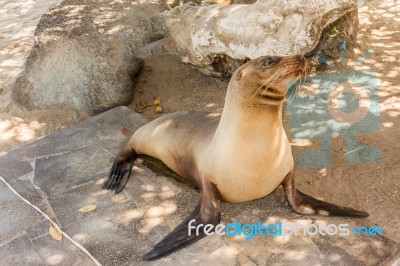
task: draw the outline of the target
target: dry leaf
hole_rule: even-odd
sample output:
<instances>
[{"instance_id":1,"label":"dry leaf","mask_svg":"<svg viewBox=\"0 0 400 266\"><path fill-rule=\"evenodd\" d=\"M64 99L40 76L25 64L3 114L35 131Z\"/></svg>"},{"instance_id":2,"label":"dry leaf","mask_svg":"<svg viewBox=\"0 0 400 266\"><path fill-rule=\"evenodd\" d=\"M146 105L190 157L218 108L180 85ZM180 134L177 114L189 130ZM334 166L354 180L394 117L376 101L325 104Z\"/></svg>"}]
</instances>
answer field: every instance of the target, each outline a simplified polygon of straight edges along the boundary
<instances>
[{"instance_id":1,"label":"dry leaf","mask_svg":"<svg viewBox=\"0 0 400 266\"><path fill-rule=\"evenodd\" d=\"M163 111L162 107L160 106L158 106L153 110L157 113L162 113Z\"/></svg>"},{"instance_id":2,"label":"dry leaf","mask_svg":"<svg viewBox=\"0 0 400 266\"><path fill-rule=\"evenodd\" d=\"M143 113L145 108L152 106L149 104L144 104L140 101L139 103L136 103L135 110L137 113Z\"/></svg>"},{"instance_id":3,"label":"dry leaf","mask_svg":"<svg viewBox=\"0 0 400 266\"><path fill-rule=\"evenodd\" d=\"M54 239L58 241L61 241L63 237L59 229L55 228L52 224L49 229L49 233L52 237Z\"/></svg>"},{"instance_id":4,"label":"dry leaf","mask_svg":"<svg viewBox=\"0 0 400 266\"><path fill-rule=\"evenodd\" d=\"M159 97L154 100L154 105L160 105L161 103L161 101Z\"/></svg>"},{"instance_id":5,"label":"dry leaf","mask_svg":"<svg viewBox=\"0 0 400 266\"><path fill-rule=\"evenodd\" d=\"M88 205L86 206L85 206L79 209L78 211L84 213L86 213L94 211L97 207L96 205Z\"/></svg>"}]
</instances>

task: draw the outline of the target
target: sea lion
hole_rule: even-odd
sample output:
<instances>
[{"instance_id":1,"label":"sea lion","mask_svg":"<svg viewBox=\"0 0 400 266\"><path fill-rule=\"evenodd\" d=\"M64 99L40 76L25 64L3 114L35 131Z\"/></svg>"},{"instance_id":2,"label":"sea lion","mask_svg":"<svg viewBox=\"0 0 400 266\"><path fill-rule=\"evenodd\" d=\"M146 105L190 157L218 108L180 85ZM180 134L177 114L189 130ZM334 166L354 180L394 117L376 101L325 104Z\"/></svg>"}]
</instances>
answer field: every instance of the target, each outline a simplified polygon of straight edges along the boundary
<instances>
[{"instance_id":1,"label":"sea lion","mask_svg":"<svg viewBox=\"0 0 400 266\"><path fill-rule=\"evenodd\" d=\"M210 224L217 225L220 221L220 200L231 203L248 201L265 197L282 184L291 209L298 214L309 215L367 217L368 213L327 203L313 198L297 190L294 184L294 163L290 144L284 130L282 120L282 105L288 86L305 73L307 64L303 56L282 57L264 56L248 62L237 69L230 81L222 114L199 112L179 112L165 115L145 125L137 130L117 156L104 187L119 193L127 184L134 161L142 154L157 158L182 177L194 183L200 190L200 199L194 211L179 225L142 258L149 261L171 253L200 239L205 235L188 234L188 222L195 218L195 224Z\"/></svg>"}]
</instances>

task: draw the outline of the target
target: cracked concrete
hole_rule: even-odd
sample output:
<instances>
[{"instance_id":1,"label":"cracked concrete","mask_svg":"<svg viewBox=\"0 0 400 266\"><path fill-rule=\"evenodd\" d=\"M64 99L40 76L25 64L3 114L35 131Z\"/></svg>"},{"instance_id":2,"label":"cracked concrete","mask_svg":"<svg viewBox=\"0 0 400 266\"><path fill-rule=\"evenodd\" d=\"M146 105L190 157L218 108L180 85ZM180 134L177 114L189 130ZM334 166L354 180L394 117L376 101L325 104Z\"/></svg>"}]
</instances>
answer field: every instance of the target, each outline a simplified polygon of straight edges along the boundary
<instances>
[{"instance_id":1,"label":"cracked concrete","mask_svg":"<svg viewBox=\"0 0 400 266\"><path fill-rule=\"evenodd\" d=\"M133 130L146 122L141 116L124 107L118 107L70 128L66 129L10 152L0 158L0 175L19 193L46 213L60 225L61 229L82 245L103 265L179 265L183 264L266 265L385 265L399 262L400 241L391 240L385 236L373 237L350 235L346 237L336 236L293 236L284 240L272 237L255 237L249 242L242 237L214 236L205 238L183 250L154 262L143 262L140 257L159 241L188 215L197 203L199 193L184 181L167 169L158 161L146 158L135 163L133 176L122 193L117 195L109 191L102 190L101 186L111 166L114 156L127 140L119 131L122 126ZM0 265L94 265L93 261L66 238L60 241L53 240L48 233L50 223L45 218L17 197L4 183L0 181ZM358 220L337 218L303 217L291 212L284 199L284 192L280 188L266 198L246 203L222 205L222 223L227 224L236 221L242 223L275 222L312 224L348 223L350 227L379 225L379 221L370 218ZM89 204L97 204L97 209L90 213L79 213L78 209Z\"/></svg>"}]
</instances>

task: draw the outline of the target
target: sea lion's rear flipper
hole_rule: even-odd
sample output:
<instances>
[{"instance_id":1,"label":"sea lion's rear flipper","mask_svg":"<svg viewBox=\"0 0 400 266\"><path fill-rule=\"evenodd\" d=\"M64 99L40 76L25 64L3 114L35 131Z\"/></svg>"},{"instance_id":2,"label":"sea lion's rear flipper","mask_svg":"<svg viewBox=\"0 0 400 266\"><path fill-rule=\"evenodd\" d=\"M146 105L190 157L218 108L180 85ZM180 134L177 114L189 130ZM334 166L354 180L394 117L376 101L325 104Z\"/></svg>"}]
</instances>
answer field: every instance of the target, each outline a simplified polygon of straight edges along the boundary
<instances>
[{"instance_id":1,"label":"sea lion's rear flipper","mask_svg":"<svg viewBox=\"0 0 400 266\"><path fill-rule=\"evenodd\" d=\"M127 183L131 174L132 169L134 161L138 158L138 154L135 151L128 148L123 148L117 156L111 169L109 177L103 185L103 189L115 190L116 194L120 193Z\"/></svg>"},{"instance_id":2,"label":"sea lion's rear flipper","mask_svg":"<svg viewBox=\"0 0 400 266\"><path fill-rule=\"evenodd\" d=\"M167 255L177 251L199 240L205 236L204 231L204 226L207 224L211 224L215 227L220 221L220 201L221 196L216 186L210 182L206 184L203 184L200 199L194 211L180 224L162 240L153 247L153 250L143 256L143 260L153 260ZM200 224L204 224L199 229L197 235L196 228ZM190 230L189 227L189 222L190 224Z\"/></svg>"},{"instance_id":3,"label":"sea lion's rear flipper","mask_svg":"<svg viewBox=\"0 0 400 266\"><path fill-rule=\"evenodd\" d=\"M328 216L347 217L364 218L370 215L366 212L355 210L351 208L343 207L333 204L316 199L296 189L294 184L293 171L283 180L282 184L290 206L294 212L304 215L315 215Z\"/></svg>"}]
</instances>

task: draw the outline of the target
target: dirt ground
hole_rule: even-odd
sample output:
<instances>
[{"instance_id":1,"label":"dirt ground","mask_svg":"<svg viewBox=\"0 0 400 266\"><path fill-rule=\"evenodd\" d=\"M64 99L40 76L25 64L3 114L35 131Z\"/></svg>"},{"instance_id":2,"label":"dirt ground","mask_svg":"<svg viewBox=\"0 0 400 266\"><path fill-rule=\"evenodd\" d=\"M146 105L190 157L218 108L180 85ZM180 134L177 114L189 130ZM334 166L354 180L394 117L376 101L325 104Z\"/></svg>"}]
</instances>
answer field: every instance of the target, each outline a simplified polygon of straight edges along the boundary
<instances>
[{"instance_id":1,"label":"dirt ground","mask_svg":"<svg viewBox=\"0 0 400 266\"><path fill-rule=\"evenodd\" d=\"M355 52L355 57L348 60L349 65L369 48L374 54L353 70L370 69L378 72L380 113L382 121L382 130L359 136L359 142L373 146L380 150L382 158L378 164L349 164L345 158L346 141L343 137L333 138L333 168L311 169L297 168L296 177L299 187L306 192L335 203L368 211L370 215L370 221L374 221L383 228L385 236L400 243L400 229L398 218L400 211L400 158L398 154L400 138L400 64L400 2L393 0L376 1L370 2L359 10L359 28L358 39L359 47ZM228 81L203 76L200 72L181 62L176 55L159 54L145 59L145 67L135 90L134 101L128 106L133 109L148 103L152 103L159 96L164 113L188 110L198 110L216 112L222 111ZM55 113L19 111L19 116L5 108L0 117L0 155L6 151L80 121L84 118L79 114ZM319 144L311 142L311 146L305 146L291 139L295 161L301 152ZM162 115L154 112L154 105L144 109L143 114L149 121ZM287 134L291 137L289 117L285 111L284 123ZM29 139L19 139L25 129L32 130ZM353 68L347 67L341 71L349 71ZM324 73L311 71L311 75Z\"/></svg>"}]
</instances>

